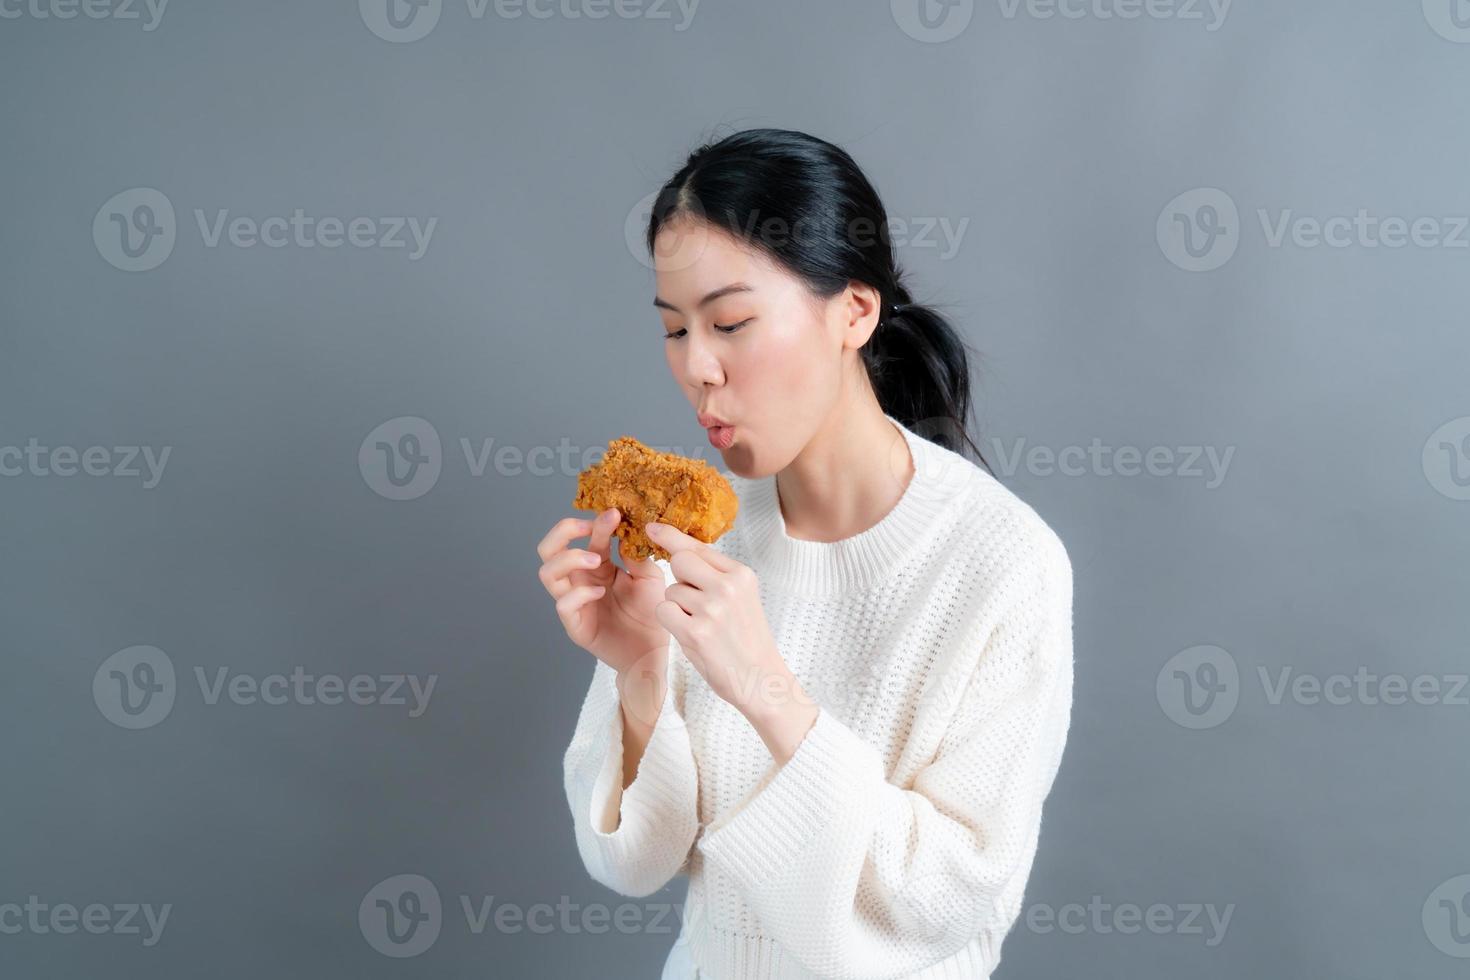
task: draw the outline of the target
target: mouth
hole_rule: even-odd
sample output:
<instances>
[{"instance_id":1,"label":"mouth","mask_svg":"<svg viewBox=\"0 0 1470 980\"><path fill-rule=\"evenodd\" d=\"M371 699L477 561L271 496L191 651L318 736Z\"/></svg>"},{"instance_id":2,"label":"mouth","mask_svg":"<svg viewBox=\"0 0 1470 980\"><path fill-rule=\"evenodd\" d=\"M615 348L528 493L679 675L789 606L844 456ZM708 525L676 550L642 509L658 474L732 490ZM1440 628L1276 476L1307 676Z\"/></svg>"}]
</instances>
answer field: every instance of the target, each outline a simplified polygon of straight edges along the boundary
<instances>
[{"instance_id":1,"label":"mouth","mask_svg":"<svg viewBox=\"0 0 1470 980\"><path fill-rule=\"evenodd\" d=\"M717 416L699 412L698 417L699 424L707 429L719 427L728 428L731 424L730 422Z\"/></svg>"},{"instance_id":2,"label":"mouth","mask_svg":"<svg viewBox=\"0 0 1470 980\"><path fill-rule=\"evenodd\" d=\"M733 443L735 431L733 426L725 425L715 425L707 427L707 435L712 446L721 451L728 450Z\"/></svg>"}]
</instances>

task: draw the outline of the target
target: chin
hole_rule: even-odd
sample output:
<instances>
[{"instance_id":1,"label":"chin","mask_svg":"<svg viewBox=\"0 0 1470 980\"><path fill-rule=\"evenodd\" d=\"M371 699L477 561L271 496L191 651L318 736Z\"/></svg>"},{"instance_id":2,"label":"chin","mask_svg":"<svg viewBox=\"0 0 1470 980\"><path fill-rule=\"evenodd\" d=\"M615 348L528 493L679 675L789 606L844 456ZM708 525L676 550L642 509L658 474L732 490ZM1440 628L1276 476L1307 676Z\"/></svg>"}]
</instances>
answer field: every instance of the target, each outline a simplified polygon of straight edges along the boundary
<instances>
[{"instance_id":1,"label":"chin","mask_svg":"<svg viewBox=\"0 0 1470 980\"><path fill-rule=\"evenodd\" d=\"M736 476L746 479L758 479L767 474L761 472L749 452L739 445L733 445L729 450L717 451L723 463L723 467Z\"/></svg>"},{"instance_id":2,"label":"chin","mask_svg":"<svg viewBox=\"0 0 1470 980\"><path fill-rule=\"evenodd\" d=\"M786 464L772 466L767 458L757 458L748 451L741 451L742 447L737 444L723 454L724 466L729 472L743 479L752 480L764 479L780 471Z\"/></svg>"}]
</instances>

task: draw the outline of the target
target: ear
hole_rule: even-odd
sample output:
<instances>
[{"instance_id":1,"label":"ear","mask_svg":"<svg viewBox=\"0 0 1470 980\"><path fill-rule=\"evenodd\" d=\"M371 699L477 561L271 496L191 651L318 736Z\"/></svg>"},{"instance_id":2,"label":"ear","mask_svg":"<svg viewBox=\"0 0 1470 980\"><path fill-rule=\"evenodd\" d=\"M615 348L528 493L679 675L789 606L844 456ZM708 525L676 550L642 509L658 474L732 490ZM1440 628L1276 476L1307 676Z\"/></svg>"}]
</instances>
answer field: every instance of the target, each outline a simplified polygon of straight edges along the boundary
<instances>
[{"instance_id":1,"label":"ear","mask_svg":"<svg viewBox=\"0 0 1470 980\"><path fill-rule=\"evenodd\" d=\"M840 296L845 347L857 350L866 344L881 320L882 298L878 290L868 284L853 280Z\"/></svg>"}]
</instances>

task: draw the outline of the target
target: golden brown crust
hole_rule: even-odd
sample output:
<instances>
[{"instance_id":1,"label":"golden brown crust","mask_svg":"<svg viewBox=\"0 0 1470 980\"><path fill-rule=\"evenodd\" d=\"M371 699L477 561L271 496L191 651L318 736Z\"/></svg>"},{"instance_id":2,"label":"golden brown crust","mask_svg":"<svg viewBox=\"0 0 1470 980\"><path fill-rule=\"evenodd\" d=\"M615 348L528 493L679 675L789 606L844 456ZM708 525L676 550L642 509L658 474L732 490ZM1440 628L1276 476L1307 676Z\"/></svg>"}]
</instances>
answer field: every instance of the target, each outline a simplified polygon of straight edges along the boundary
<instances>
[{"instance_id":1,"label":"golden brown crust","mask_svg":"<svg viewBox=\"0 0 1470 980\"><path fill-rule=\"evenodd\" d=\"M732 527L738 510L738 498L726 479L708 461L656 451L629 435L612 440L603 459L579 473L574 508L600 512L612 506L620 511L620 522L613 535L620 539L619 550L627 560L640 561L650 555L667 560L669 553L649 540L642 529L650 520L668 524L705 543L712 543Z\"/></svg>"}]
</instances>

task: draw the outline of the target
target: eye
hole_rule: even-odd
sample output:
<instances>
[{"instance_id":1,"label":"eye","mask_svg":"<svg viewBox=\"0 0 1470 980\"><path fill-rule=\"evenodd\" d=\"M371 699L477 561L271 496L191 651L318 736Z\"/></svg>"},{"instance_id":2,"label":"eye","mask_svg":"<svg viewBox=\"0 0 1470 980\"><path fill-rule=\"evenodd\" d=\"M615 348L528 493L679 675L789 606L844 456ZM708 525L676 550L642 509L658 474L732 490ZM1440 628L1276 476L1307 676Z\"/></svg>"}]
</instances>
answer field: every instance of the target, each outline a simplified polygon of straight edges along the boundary
<instances>
[{"instance_id":1,"label":"eye","mask_svg":"<svg viewBox=\"0 0 1470 980\"><path fill-rule=\"evenodd\" d=\"M746 320L727 326L715 324L714 328L719 331L726 334L730 334L735 332L755 318L750 318ZM686 329L682 328L675 332L665 334L665 340L671 340L678 339L686 333Z\"/></svg>"}]
</instances>

